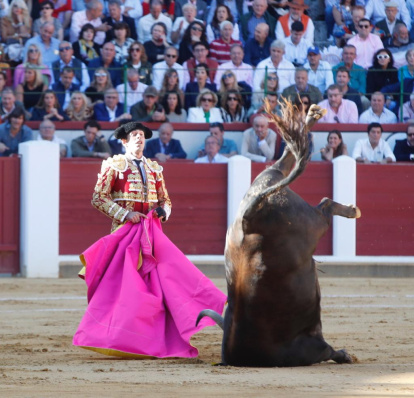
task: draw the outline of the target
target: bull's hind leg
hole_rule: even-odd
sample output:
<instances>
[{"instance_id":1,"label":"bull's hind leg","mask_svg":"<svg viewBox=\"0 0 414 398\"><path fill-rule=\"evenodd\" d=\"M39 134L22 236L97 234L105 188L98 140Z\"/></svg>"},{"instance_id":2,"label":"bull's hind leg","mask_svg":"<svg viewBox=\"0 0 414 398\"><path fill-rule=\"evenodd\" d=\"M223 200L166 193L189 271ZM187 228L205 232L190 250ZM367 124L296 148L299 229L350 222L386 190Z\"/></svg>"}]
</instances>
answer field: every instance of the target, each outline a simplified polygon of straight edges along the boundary
<instances>
[{"instance_id":1,"label":"bull's hind leg","mask_svg":"<svg viewBox=\"0 0 414 398\"><path fill-rule=\"evenodd\" d=\"M354 205L343 205L336 202L328 198L324 198L317 207L329 220L333 215L337 215L348 218L357 218L361 217L361 213L358 207Z\"/></svg>"},{"instance_id":2,"label":"bull's hind leg","mask_svg":"<svg viewBox=\"0 0 414 398\"><path fill-rule=\"evenodd\" d=\"M338 363L339 364L347 363L349 364L353 363L353 361L351 357L347 352L345 349L334 351L332 348L332 353L330 359Z\"/></svg>"}]
</instances>

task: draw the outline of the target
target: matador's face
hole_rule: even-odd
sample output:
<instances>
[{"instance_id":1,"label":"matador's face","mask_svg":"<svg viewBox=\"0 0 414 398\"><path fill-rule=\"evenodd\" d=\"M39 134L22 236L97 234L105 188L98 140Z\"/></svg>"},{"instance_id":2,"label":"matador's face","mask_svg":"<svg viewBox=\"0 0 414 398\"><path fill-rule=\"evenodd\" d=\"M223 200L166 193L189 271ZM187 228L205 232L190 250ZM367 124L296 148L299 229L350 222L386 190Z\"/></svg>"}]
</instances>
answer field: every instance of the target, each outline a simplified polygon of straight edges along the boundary
<instances>
[{"instance_id":1,"label":"matador's face","mask_svg":"<svg viewBox=\"0 0 414 398\"><path fill-rule=\"evenodd\" d=\"M129 134L127 139L122 139L122 143L126 150L126 153L138 158L138 159L142 157L145 146L145 141L146 141L144 132L140 130L135 130L130 133Z\"/></svg>"}]
</instances>

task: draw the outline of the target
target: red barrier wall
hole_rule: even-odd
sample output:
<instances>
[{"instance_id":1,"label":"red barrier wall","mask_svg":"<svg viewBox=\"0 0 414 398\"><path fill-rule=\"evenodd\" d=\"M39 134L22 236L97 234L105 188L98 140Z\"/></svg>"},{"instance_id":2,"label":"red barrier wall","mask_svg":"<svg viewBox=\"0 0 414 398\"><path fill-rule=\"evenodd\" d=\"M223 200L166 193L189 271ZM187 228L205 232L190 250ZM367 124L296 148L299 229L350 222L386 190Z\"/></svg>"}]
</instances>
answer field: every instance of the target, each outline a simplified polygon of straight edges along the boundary
<instances>
[{"instance_id":1,"label":"red barrier wall","mask_svg":"<svg viewBox=\"0 0 414 398\"><path fill-rule=\"evenodd\" d=\"M6 273L17 274L20 270L19 258L20 250L19 244L20 220L20 158L16 157L8 157L4 158L0 157L0 212L1 216L0 221L0 273Z\"/></svg>"},{"instance_id":2,"label":"red barrier wall","mask_svg":"<svg viewBox=\"0 0 414 398\"><path fill-rule=\"evenodd\" d=\"M316 206L325 197L332 198L333 192L333 184L332 180L333 176L333 170L332 163L328 162L313 162L308 163L307 167L302 175L289 186L294 191L310 204ZM320 241L315 252L316 255L332 255L332 227L331 227ZM267 166L272 165L270 163L266 165L258 163L252 163L252 180Z\"/></svg>"},{"instance_id":3,"label":"red barrier wall","mask_svg":"<svg viewBox=\"0 0 414 398\"><path fill-rule=\"evenodd\" d=\"M357 204L361 210L362 216L357 222L357 255L375 255L414 256L414 250L414 166L408 162L386 165L357 164Z\"/></svg>"}]
</instances>

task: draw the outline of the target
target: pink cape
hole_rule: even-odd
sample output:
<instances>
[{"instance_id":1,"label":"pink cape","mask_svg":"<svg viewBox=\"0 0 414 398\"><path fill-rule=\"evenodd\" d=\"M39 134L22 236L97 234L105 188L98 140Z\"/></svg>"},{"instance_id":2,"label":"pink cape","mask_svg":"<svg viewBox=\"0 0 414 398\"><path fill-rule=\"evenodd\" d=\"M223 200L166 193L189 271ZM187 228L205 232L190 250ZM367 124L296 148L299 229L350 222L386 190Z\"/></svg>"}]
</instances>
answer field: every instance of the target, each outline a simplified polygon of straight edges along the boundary
<instances>
[{"instance_id":1,"label":"pink cape","mask_svg":"<svg viewBox=\"0 0 414 398\"><path fill-rule=\"evenodd\" d=\"M115 232L100 239L83 253L86 264L85 280L88 287L88 308L73 338L73 344L109 355L127 356L132 354L156 357L196 357L199 351L190 344L190 337L201 329L215 323L210 318L204 317L196 328L195 323L200 310L213 309L221 315L226 301L226 296L186 258L184 254L163 234L159 219L153 218L152 211L145 220L137 224L127 223ZM137 270L141 250L142 266Z\"/></svg>"}]
</instances>

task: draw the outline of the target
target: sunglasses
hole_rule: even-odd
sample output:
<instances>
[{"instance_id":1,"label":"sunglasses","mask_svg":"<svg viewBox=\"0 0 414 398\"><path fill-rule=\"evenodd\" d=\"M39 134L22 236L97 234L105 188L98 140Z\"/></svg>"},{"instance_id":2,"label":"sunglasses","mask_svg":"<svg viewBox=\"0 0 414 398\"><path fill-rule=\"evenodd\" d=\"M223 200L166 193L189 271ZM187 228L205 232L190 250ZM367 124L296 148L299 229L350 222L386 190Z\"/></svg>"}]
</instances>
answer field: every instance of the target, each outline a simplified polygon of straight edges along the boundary
<instances>
[{"instance_id":1,"label":"sunglasses","mask_svg":"<svg viewBox=\"0 0 414 398\"><path fill-rule=\"evenodd\" d=\"M67 51L71 50L72 48L68 46L60 48L59 49L60 52Z\"/></svg>"},{"instance_id":2,"label":"sunglasses","mask_svg":"<svg viewBox=\"0 0 414 398\"><path fill-rule=\"evenodd\" d=\"M32 48L27 51L30 53L36 53L40 51L37 49Z\"/></svg>"},{"instance_id":3,"label":"sunglasses","mask_svg":"<svg viewBox=\"0 0 414 398\"><path fill-rule=\"evenodd\" d=\"M364 29L369 29L370 27L370 25L359 25L358 24L359 28Z\"/></svg>"},{"instance_id":4,"label":"sunglasses","mask_svg":"<svg viewBox=\"0 0 414 398\"><path fill-rule=\"evenodd\" d=\"M239 100L235 97L228 97L228 99L226 100L231 101L237 101Z\"/></svg>"},{"instance_id":5,"label":"sunglasses","mask_svg":"<svg viewBox=\"0 0 414 398\"><path fill-rule=\"evenodd\" d=\"M201 98L201 101L204 102L213 102L213 99L211 98Z\"/></svg>"},{"instance_id":6,"label":"sunglasses","mask_svg":"<svg viewBox=\"0 0 414 398\"><path fill-rule=\"evenodd\" d=\"M276 77L268 77L268 80L272 81L276 81L279 79Z\"/></svg>"},{"instance_id":7,"label":"sunglasses","mask_svg":"<svg viewBox=\"0 0 414 398\"><path fill-rule=\"evenodd\" d=\"M40 8L43 10L53 9L49 6L45 6L45 7Z\"/></svg>"},{"instance_id":8,"label":"sunglasses","mask_svg":"<svg viewBox=\"0 0 414 398\"><path fill-rule=\"evenodd\" d=\"M106 73L102 72L96 72L94 75L98 77L102 77L107 76Z\"/></svg>"},{"instance_id":9,"label":"sunglasses","mask_svg":"<svg viewBox=\"0 0 414 398\"><path fill-rule=\"evenodd\" d=\"M309 102L307 101L302 101L302 104L305 105L309 105Z\"/></svg>"},{"instance_id":10,"label":"sunglasses","mask_svg":"<svg viewBox=\"0 0 414 398\"><path fill-rule=\"evenodd\" d=\"M223 76L223 80L224 79L233 77L233 74L231 73L227 73L229 74L223 74L222 78Z\"/></svg>"},{"instance_id":11,"label":"sunglasses","mask_svg":"<svg viewBox=\"0 0 414 398\"><path fill-rule=\"evenodd\" d=\"M410 137L414 137L414 133L407 133L407 136Z\"/></svg>"},{"instance_id":12,"label":"sunglasses","mask_svg":"<svg viewBox=\"0 0 414 398\"><path fill-rule=\"evenodd\" d=\"M378 56L377 54L377 59L388 59L391 57L387 54L379 54Z\"/></svg>"},{"instance_id":13,"label":"sunglasses","mask_svg":"<svg viewBox=\"0 0 414 398\"><path fill-rule=\"evenodd\" d=\"M173 54L166 54L166 57L171 58L177 58L177 55Z\"/></svg>"},{"instance_id":14,"label":"sunglasses","mask_svg":"<svg viewBox=\"0 0 414 398\"><path fill-rule=\"evenodd\" d=\"M131 47L130 52L140 52L141 51L140 48L132 48Z\"/></svg>"},{"instance_id":15,"label":"sunglasses","mask_svg":"<svg viewBox=\"0 0 414 398\"><path fill-rule=\"evenodd\" d=\"M193 26L191 29L191 30L201 32L203 31L203 29L198 27Z\"/></svg>"}]
</instances>

